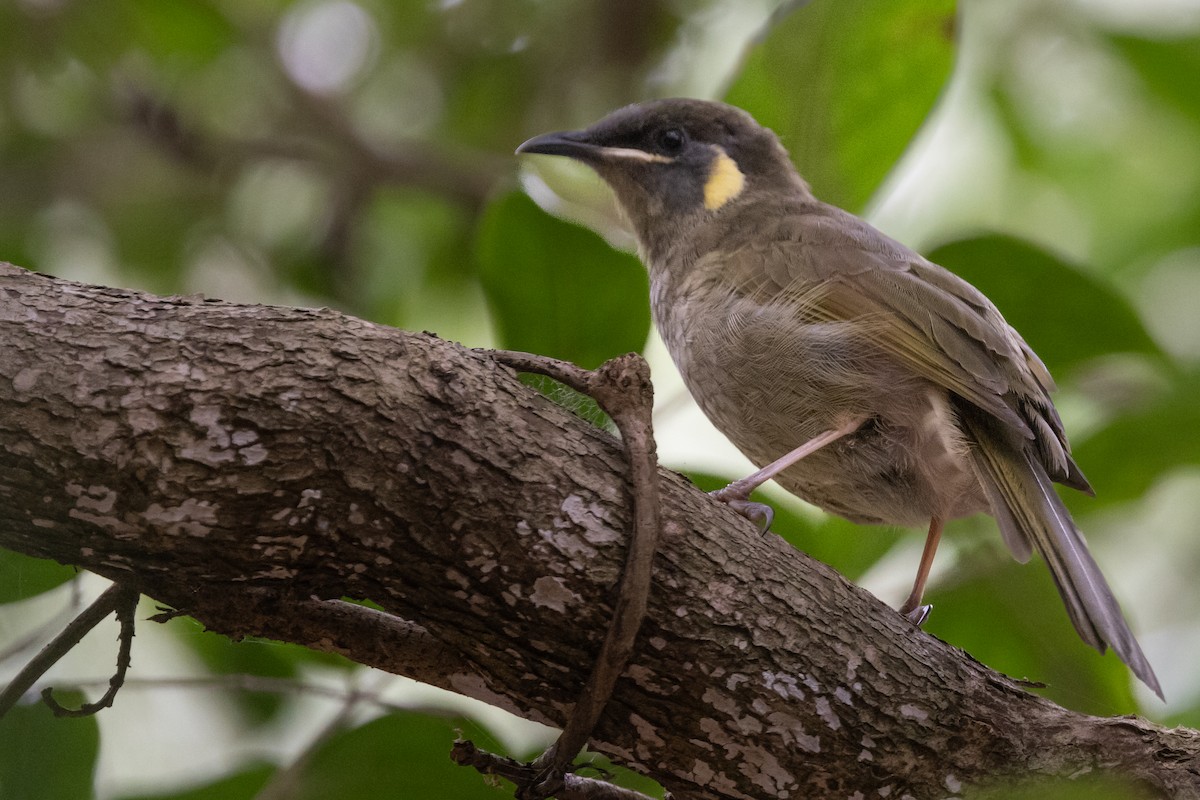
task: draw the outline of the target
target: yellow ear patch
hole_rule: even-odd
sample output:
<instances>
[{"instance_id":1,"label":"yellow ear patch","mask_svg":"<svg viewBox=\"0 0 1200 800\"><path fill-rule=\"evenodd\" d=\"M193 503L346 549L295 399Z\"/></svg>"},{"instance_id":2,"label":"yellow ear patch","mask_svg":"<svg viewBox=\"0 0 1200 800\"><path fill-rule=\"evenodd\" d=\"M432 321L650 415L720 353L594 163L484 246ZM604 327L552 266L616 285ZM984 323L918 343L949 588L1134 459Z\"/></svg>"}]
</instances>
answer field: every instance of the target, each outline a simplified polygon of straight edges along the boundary
<instances>
[{"instance_id":1,"label":"yellow ear patch","mask_svg":"<svg viewBox=\"0 0 1200 800\"><path fill-rule=\"evenodd\" d=\"M735 161L723 150L718 150L717 154L704 187L704 205L709 210L717 210L742 192L745 185L745 177L738 167Z\"/></svg>"}]
</instances>

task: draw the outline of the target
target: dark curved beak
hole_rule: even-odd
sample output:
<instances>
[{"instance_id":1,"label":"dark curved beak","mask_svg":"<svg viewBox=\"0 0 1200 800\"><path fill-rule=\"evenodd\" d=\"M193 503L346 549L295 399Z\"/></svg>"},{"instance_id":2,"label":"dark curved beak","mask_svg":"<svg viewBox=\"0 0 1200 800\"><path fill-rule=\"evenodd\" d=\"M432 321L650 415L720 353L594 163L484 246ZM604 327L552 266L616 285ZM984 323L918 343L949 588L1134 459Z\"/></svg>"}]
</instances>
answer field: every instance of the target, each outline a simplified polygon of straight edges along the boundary
<instances>
[{"instance_id":1,"label":"dark curved beak","mask_svg":"<svg viewBox=\"0 0 1200 800\"><path fill-rule=\"evenodd\" d=\"M564 156L581 160L591 160L598 159L603 149L588 141L584 131L563 131L539 135L524 142L516 149L515 154L540 154Z\"/></svg>"},{"instance_id":2,"label":"dark curved beak","mask_svg":"<svg viewBox=\"0 0 1200 800\"><path fill-rule=\"evenodd\" d=\"M630 147L618 147L597 144L591 140L588 130L547 133L529 139L516 149L515 154L540 154L566 156L593 165L618 162L671 163L673 159L661 155Z\"/></svg>"}]
</instances>

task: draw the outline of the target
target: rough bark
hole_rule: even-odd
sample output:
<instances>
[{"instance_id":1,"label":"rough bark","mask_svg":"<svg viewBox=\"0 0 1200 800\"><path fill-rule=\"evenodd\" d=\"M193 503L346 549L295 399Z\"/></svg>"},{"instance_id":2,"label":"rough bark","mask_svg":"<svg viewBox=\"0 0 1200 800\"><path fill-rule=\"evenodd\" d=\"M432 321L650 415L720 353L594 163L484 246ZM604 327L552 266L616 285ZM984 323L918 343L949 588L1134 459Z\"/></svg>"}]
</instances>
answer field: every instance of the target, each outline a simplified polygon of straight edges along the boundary
<instances>
[{"instance_id":1,"label":"rough bark","mask_svg":"<svg viewBox=\"0 0 1200 800\"><path fill-rule=\"evenodd\" d=\"M194 298L167 298L61 281L0 264L0 546L97 571L193 616L215 631L298 642L473 696L551 725L562 725L602 637L626 544L628 492L619 443L536 394L489 358L433 336L398 331L328 311L237 305ZM1055 706L912 626L888 607L773 536L765 536L672 473L661 472L664 528L649 611L637 651L598 729L596 748L655 778L681 797L944 797L990 782L1111 772L1173 797L1200 797L1200 733L1163 729L1137 718L1090 718ZM399 620L326 600L343 596L371 599Z\"/></svg>"}]
</instances>

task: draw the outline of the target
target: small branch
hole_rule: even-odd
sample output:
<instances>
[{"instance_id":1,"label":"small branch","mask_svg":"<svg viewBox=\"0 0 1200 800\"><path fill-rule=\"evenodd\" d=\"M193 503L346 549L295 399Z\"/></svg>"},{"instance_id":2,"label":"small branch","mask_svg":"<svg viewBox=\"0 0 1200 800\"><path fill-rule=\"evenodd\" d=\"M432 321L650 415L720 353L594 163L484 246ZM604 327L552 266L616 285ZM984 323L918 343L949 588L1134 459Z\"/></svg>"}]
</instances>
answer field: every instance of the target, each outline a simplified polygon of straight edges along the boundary
<instances>
[{"instance_id":1,"label":"small branch","mask_svg":"<svg viewBox=\"0 0 1200 800\"><path fill-rule=\"evenodd\" d=\"M628 664L647 608L653 565L661 524L656 452L652 426L653 391L647 364L639 355L630 354L610 360L593 372L559 360L508 351L496 351L491 355L515 369L546 375L594 398L620 431L629 462L629 479L633 504L631 540L611 624L588 679L558 740L531 765L537 776L531 784L519 785L518 798L536 800L561 794L566 773L577 754L586 746L611 696L616 682Z\"/></svg>"},{"instance_id":2,"label":"small branch","mask_svg":"<svg viewBox=\"0 0 1200 800\"><path fill-rule=\"evenodd\" d=\"M487 752L478 748L469 741L459 740L452 745L451 760L458 765L472 767L482 774L502 777L520 786L527 785L538 777L538 772L535 767L516 760ZM555 796L560 800L653 800L647 795L609 783L572 774L565 774L561 786Z\"/></svg>"},{"instance_id":3,"label":"small branch","mask_svg":"<svg viewBox=\"0 0 1200 800\"><path fill-rule=\"evenodd\" d=\"M119 640L120 644L115 672L109 682L109 688L99 701L84 704L77 709L69 709L61 705L54 699L52 687L46 687L41 694L42 699L57 717L84 717L94 715L104 708L111 707L117 693L123 685L128 668L131 662L131 650L135 629L135 614L139 596L137 592L125 589L117 599L116 617L120 625Z\"/></svg>"},{"instance_id":4,"label":"small branch","mask_svg":"<svg viewBox=\"0 0 1200 800\"><path fill-rule=\"evenodd\" d=\"M110 680L110 689L98 704L86 704L84 708L96 705L95 709L86 713L92 713L111 704L128 668L133 625L133 613L139 595L132 590L115 583L76 617L29 662L0 693L0 719L4 716L33 685L43 675L81 640L85 635L110 614L116 612L121 623L121 648L118 656L117 671ZM42 695L58 716L63 712L75 716L86 715L64 709L49 697L47 688Z\"/></svg>"}]
</instances>

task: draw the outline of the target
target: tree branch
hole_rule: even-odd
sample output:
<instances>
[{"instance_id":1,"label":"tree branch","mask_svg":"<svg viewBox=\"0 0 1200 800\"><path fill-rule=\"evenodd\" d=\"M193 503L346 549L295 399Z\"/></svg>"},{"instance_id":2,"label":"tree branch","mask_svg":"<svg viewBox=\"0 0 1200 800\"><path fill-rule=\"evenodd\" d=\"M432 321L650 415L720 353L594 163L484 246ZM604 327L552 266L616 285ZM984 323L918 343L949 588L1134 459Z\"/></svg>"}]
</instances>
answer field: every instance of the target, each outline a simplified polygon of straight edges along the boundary
<instances>
[{"instance_id":1,"label":"tree branch","mask_svg":"<svg viewBox=\"0 0 1200 800\"><path fill-rule=\"evenodd\" d=\"M629 531L625 460L616 441L528 389L494 361L428 335L405 333L322 310L245 306L79 285L0 265L0 546L87 568L186 612L216 631L298 642L486 700L543 723L563 724L593 662L608 620ZM655 778L678 796L702 798L901 796L936 797L990 781L1103 773L1126 776L1171 797L1200 797L1200 733L1184 729L1167 730L1135 718L1096 719L1059 708L912 626L866 592L713 502L677 475L660 470L663 534L640 643L596 729L592 747ZM349 627L334 621L343 608L324 603L343 596L369 599L408 624L380 625L377 618L348 611ZM437 647L433 659L413 658L413 642Z\"/></svg>"}]
</instances>

